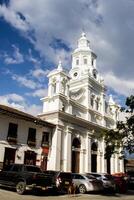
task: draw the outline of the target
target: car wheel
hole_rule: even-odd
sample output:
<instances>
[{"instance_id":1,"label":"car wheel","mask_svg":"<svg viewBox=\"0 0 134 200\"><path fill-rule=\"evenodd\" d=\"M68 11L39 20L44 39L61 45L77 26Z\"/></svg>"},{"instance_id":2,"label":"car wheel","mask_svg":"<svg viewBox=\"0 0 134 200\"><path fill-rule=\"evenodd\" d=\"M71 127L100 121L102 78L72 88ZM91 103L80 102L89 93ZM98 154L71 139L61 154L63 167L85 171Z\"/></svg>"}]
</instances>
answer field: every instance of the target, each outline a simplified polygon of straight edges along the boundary
<instances>
[{"instance_id":1,"label":"car wheel","mask_svg":"<svg viewBox=\"0 0 134 200\"><path fill-rule=\"evenodd\" d=\"M83 194L86 193L86 189L85 184L84 186L83 184L79 186L79 192Z\"/></svg>"},{"instance_id":2,"label":"car wheel","mask_svg":"<svg viewBox=\"0 0 134 200\"><path fill-rule=\"evenodd\" d=\"M26 189L26 185L25 182L24 182L21 181L17 183L16 188L16 192L21 195L25 193Z\"/></svg>"}]
</instances>

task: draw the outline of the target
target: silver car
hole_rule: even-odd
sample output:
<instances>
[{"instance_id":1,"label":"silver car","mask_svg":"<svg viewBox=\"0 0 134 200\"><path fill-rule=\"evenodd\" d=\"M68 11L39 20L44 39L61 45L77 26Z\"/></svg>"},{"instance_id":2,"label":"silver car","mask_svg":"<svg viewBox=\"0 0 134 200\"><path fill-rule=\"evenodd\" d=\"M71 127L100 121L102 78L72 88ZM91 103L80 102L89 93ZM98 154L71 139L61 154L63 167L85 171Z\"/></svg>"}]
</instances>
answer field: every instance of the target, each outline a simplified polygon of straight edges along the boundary
<instances>
[{"instance_id":1,"label":"silver car","mask_svg":"<svg viewBox=\"0 0 134 200\"><path fill-rule=\"evenodd\" d=\"M90 175L76 173L72 173L72 179L74 184L80 193L84 193L92 191L103 191L103 187L102 182L98 180L94 177Z\"/></svg>"},{"instance_id":2,"label":"silver car","mask_svg":"<svg viewBox=\"0 0 134 200\"><path fill-rule=\"evenodd\" d=\"M90 172L92 173L87 173L87 175L92 175L97 179L102 181L104 189L109 189L107 190L112 189L110 190L115 191L116 187L116 185L113 177L112 176L112 175L105 173L100 173Z\"/></svg>"}]
</instances>

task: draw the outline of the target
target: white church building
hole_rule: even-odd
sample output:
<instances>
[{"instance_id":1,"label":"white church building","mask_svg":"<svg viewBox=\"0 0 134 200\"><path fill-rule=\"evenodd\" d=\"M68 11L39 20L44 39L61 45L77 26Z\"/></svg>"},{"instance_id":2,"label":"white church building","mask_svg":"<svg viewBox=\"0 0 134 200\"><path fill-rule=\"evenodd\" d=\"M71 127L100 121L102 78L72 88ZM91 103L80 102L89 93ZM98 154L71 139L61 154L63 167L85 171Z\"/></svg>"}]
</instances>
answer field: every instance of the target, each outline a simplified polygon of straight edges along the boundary
<instances>
[{"instance_id":1,"label":"white church building","mask_svg":"<svg viewBox=\"0 0 134 200\"><path fill-rule=\"evenodd\" d=\"M49 81L48 86L48 96L41 99L43 103L43 112L38 116L44 120L50 122L56 125L56 129L53 133L51 140L51 146L49 150L48 158L47 169L77 172L83 173L84 172L107 172L112 173L124 171L124 163L122 159L119 159L120 153L113 154L110 159L105 159L105 149L106 145L103 139L98 137L102 131L108 129L116 127L116 122L118 119L119 107L113 100L112 96L109 96L108 101L106 101L106 89L103 79L98 72L96 66L96 61L97 57L90 47L90 43L85 34L83 32L79 40L78 39L77 47L72 54L72 65L69 72L63 68L61 61L56 68L48 74Z\"/></svg>"}]
</instances>

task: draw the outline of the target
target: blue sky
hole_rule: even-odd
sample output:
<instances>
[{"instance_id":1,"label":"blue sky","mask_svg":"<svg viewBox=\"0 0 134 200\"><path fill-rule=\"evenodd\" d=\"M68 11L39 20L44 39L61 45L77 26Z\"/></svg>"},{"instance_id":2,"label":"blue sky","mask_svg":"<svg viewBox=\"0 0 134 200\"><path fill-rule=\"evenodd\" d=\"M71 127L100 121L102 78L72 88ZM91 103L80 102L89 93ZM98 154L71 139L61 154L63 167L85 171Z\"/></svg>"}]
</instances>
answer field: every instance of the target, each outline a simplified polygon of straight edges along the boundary
<instances>
[{"instance_id":1,"label":"blue sky","mask_svg":"<svg viewBox=\"0 0 134 200\"><path fill-rule=\"evenodd\" d=\"M0 103L12 106L35 115L42 112L42 103L39 99L47 95L47 74L57 66L59 59L61 59L64 67L70 69L71 67L71 53L77 44L77 41L81 34L83 27L91 43L91 47L98 56L97 63L97 69L103 77L106 85L108 86L108 94L112 93L115 100L122 105L124 104L125 98L131 94L134 94L134 38L134 1L132 0L79 0L69 0L65 1L61 0L32 0L32 5L30 0L0 0L0 84Z\"/></svg>"}]
</instances>

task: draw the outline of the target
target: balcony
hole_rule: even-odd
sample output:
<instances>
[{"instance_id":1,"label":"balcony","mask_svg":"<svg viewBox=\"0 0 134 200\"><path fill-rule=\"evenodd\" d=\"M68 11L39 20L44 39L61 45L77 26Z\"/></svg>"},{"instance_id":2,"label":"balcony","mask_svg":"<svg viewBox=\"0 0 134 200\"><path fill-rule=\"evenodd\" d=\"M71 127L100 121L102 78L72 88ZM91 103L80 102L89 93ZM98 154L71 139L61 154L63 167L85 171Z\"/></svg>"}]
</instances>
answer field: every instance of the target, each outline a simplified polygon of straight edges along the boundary
<instances>
[{"instance_id":1,"label":"balcony","mask_svg":"<svg viewBox=\"0 0 134 200\"><path fill-rule=\"evenodd\" d=\"M36 146L36 142L34 141L27 141L27 144L32 147L35 147Z\"/></svg>"},{"instance_id":2,"label":"balcony","mask_svg":"<svg viewBox=\"0 0 134 200\"><path fill-rule=\"evenodd\" d=\"M49 142L42 142L41 146L44 147L49 147Z\"/></svg>"},{"instance_id":3,"label":"balcony","mask_svg":"<svg viewBox=\"0 0 134 200\"><path fill-rule=\"evenodd\" d=\"M8 136L7 139L8 142L14 144L18 143L17 142L17 136L12 137L14 136Z\"/></svg>"}]
</instances>

